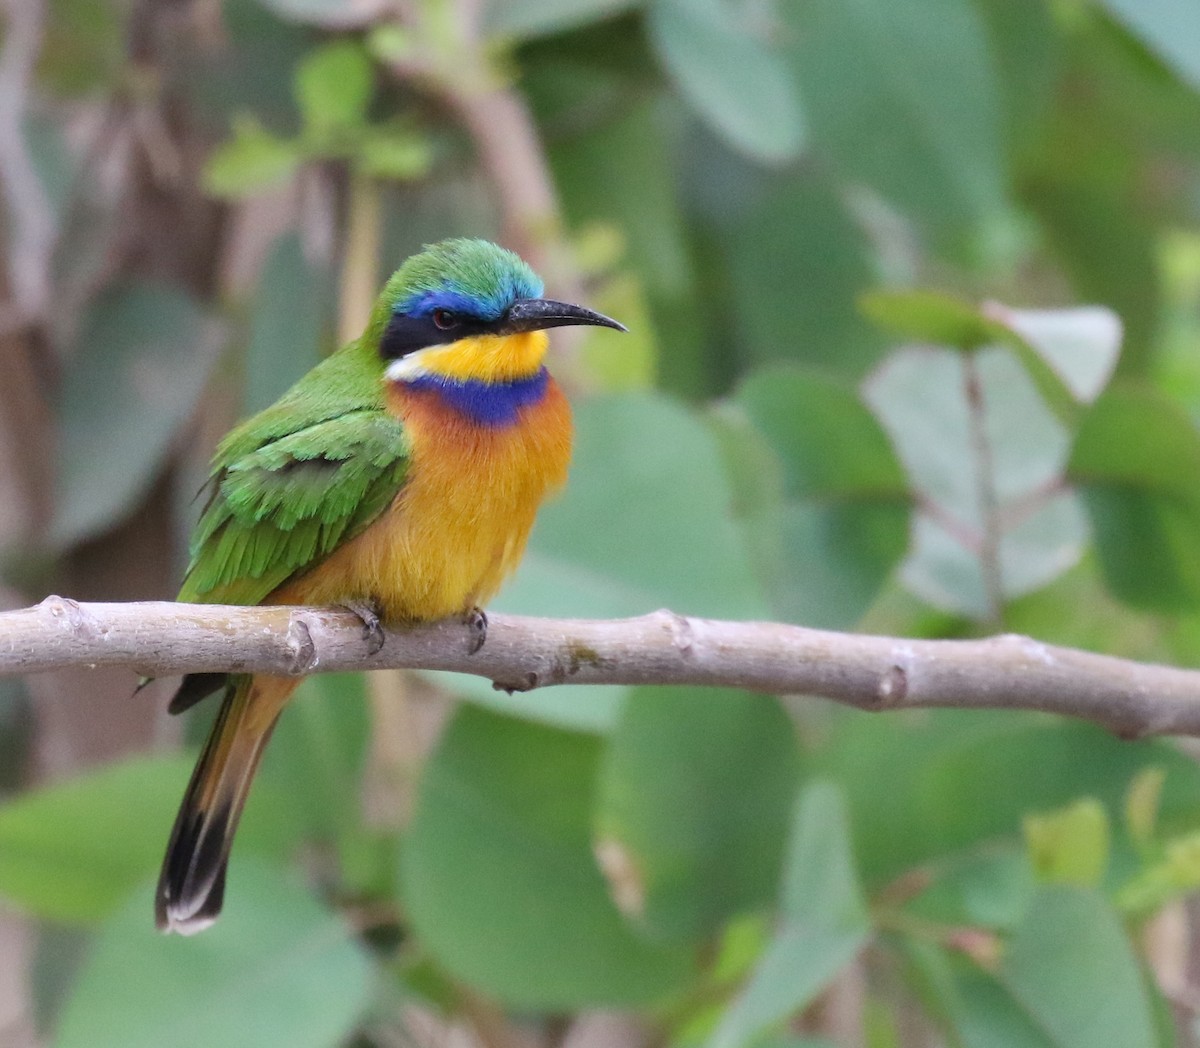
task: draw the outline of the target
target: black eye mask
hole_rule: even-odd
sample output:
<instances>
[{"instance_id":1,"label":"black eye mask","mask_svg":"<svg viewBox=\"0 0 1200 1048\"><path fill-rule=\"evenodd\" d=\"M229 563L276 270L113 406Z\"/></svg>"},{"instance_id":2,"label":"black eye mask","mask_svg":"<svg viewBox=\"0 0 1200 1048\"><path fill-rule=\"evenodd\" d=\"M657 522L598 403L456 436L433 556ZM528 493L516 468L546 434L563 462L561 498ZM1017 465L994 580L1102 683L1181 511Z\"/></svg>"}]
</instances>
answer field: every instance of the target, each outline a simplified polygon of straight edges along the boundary
<instances>
[{"instance_id":1,"label":"black eye mask","mask_svg":"<svg viewBox=\"0 0 1200 1048\"><path fill-rule=\"evenodd\" d=\"M509 335L563 326L584 325L606 327L621 331L627 330L619 322L581 306L545 299L518 299L511 304L503 316L493 320L485 320L473 315L444 308L437 308L424 315L393 314L381 340L380 353L384 358L394 360L431 346L448 344L464 338L488 334Z\"/></svg>"},{"instance_id":2,"label":"black eye mask","mask_svg":"<svg viewBox=\"0 0 1200 1048\"><path fill-rule=\"evenodd\" d=\"M380 345L380 353L383 358L391 360L399 359L417 351L431 346L449 344L463 338L498 332L500 321L486 321L460 313L452 313L447 310L437 310L425 315L393 314L383 335Z\"/></svg>"}]
</instances>

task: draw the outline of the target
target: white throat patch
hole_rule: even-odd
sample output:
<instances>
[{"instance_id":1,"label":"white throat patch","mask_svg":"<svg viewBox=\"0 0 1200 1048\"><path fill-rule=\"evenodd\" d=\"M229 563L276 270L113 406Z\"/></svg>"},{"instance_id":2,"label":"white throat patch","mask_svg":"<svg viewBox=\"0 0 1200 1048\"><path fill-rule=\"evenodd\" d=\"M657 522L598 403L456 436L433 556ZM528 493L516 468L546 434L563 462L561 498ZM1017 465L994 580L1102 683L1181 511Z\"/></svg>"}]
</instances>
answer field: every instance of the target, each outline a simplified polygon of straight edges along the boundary
<instances>
[{"instance_id":1,"label":"white throat patch","mask_svg":"<svg viewBox=\"0 0 1200 1048\"><path fill-rule=\"evenodd\" d=\"M423 363L422 359L428 350L419 350L391 362L385 368L385 377L392 382L401 382L410 381L430 373Z\"/></svg>"}]
</instances>

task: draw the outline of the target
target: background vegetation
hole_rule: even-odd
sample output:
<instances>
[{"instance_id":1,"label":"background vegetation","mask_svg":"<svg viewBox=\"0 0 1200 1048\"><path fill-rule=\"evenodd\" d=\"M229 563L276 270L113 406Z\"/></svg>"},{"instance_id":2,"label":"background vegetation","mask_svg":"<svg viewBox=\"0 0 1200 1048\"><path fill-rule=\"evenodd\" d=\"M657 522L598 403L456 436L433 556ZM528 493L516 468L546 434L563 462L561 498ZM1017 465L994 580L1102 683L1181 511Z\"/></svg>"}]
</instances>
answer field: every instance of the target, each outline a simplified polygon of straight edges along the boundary
<instances>
[{"instance_id":1,"label":"background vegetation","mask_svg":"<svg viewBox=\"0 0 1200 1048\"><path fill-rule=\"evenodd\" d=\"M0 60L0 162L5 260L0 293L0 606L20 606L55 591L90 600L166 597L175 592L196 489L214 440L241 414L263 406L358 325L383 275L424 242L459 233L501 238L536 263L552 289L622 318L633 334L560 341L555 365L578 405L578 451L569 493L543 514L526 564L498 607L556 615L617 616L668 606L682 612L934 637L1009 630L1107 652L1196 666L1200 656L1200 16L1193 0L49 0L7 0ZM458 679L323 677L308 682L273 740L234 859L226 918L198 939L161 938L151 928L151 883L192 761L154 688L131 698L132 674L80 671L0 683L0 1044L95 1048L475 1044L491 1048L815 1048L819 1045L1111 1048L1197 1044L1196 910L1186 897L1200 882L1200 771L1187 745L1116 740L1088 726L1014 712L869 717L811 702L689 690L556 689L511 699Z\"/></svg>"}]
</instances>

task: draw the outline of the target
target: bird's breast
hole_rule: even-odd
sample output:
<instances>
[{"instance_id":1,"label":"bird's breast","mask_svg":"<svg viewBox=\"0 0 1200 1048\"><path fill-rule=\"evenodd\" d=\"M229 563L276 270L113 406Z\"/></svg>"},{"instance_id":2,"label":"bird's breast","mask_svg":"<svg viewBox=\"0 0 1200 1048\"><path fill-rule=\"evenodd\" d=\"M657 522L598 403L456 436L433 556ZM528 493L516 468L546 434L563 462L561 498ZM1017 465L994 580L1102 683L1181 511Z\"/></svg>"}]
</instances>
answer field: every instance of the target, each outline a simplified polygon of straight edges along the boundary
<instances>
[{"instance_id":1,"label":"bird's breast","mask_svg":"<svg viewBox=\"0 0 1200 1048\"><path fill-rule=\"evenodd\" d=\"M566 482L572 443L571 415L566 397L545 372L537 390L501 391L502 400L488 403L482 390L454 391L435 384L393 383L387 391L387 408L403 421L411 441L411 463L401 492L380 518L309 574L311 590L304 599L319 603L363 599L377 600L387 618L420 620L449 616L486 603L519 562L541 502Z\"/></svg>"}]
</instances>

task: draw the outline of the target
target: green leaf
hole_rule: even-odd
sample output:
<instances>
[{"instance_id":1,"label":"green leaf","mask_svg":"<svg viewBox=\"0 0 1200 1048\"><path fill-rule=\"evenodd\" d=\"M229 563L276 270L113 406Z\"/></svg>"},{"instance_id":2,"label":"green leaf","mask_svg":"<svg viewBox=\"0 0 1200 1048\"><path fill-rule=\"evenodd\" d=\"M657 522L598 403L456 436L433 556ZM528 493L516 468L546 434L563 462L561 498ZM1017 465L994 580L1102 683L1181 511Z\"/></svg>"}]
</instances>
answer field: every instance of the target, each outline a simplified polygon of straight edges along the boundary
<instances>
[{"instance_id":1,"label":"green leaf","mask_svg":"<svg viewBox=\"0 0 1200 1048\"><path fill-rule=\"evenodd\" d=\"M430 142L421 134L395 129L371 132L359 145L355 154L355 163L360 173L371 177L399 180L410 180L420 178L427 173L432 163L433 153Z\"/></svg>"},{"instance_id":2,"label":"green leaf","mask_svg":"<svg viewBox=\"0 0 1200 1048\"><path fill-rule=\"evenodd\" d=\"M1195 607L1200 600L1200 436L1182 406L1152 389L1125 385L1108 390L1086 415L1076 437L1069 464L1069 476L1083 488L1098 553L1107 582L1115 595L1133 606L1162 610L1179 610Z\"/></svg>"},{"instance_id":3,"label":"green leaf","mask_svg":"<svg viewBox=\"0 0 1200 1048\"><path fill-rule=\"evenodd\" d=\"M1099 887L1109 864L1110 834L1108 814L1103 805L1094 798L1083 798L1066 808L1046 814L1030 814L1025 817L1023 826L1032 867L1041 881L1088 887Z\"/></svg>"},{"instance_id":4,"label":"green leaf","mask_svg":"<svg viewBox=\"0 0 1200 1048\"><path fill-rule=\"evenodd\" d=\"M687 290L692 279L686 241L687 231L680 206L671 114L656 95L639 102L636 98L622 107L619 117L598 124L551 140L549 156L566 211L575 225L601 224L618 228L626 250L623 260L635 267L652 295L677 297ZM629 90L624 81L572 66L563 71L551 66L533 85L549 98L544 105L559 101L564 93L558 75L577 89L583 84L593 92ZM587 97L575 106L588 104Z\"/></svg>"},{"instance_id":5,"label":"green leaf","mask_svg":"<svg viewBox=\"0 0 1200 1048\"><path fill-rule=\"evenodd\" d=\"M1024 194L1037 215L1048 242L1070 276L1078 298L1105 303L1115 309L1123 321L1125 336L1121 368L1126 374L1145 373L1151 353L1157 351L1162 297L1159 232L1133 202L1138 190L1114 176L1112 152L1106 141L1113 131L1106 119L1094 129L1076 130L1075 126L1084 114L1069 111L1062 120L1074 133L1062 134L1062 125L1052 125L1053 136L1046 145L1052 170L1032 172L1026 179L1028 186ZM1080 75L1104 77L1108 70L1085 70Z\"/></svg>"},{"instance_id":6,"label":"green leaf","mask_svg":"<svg viewBox=\"0 0 1200 1048\"><path fill-rule=\"evenodd\" d=\"M857 376L878 359L882 346L877 333L858 315L857 297L878 279L871 246L832 186L809 176L791 178L770 191L734 230L732 248L733 309L748 355L757 362L785 358Z\"/></svg>"},{"instance_id":7,"label":"green leaf","mask_svg":"<svg viewBox=\"0 0 1200 1048\"><path fill-rule=\"evenodd\" d=\"M321 674L305 680L276 725L255 785L287 799L307 835L329 840L350 832L361 824L362 775L370 729L364 678L361 673Z\"/></svg>"},{"instance_id":8,"label":"green leaf","mask_svg":"<svg viewBox=\"0 0 1200 1048\"><path fill-rule=\"evenodd\" d=\"M770 596L783 558L782 534L780 523L783 501L783 464L764 434L738 405L726 402L715 405L709 417L713 432L718 439L732 488L734 517L745 531L754 569Z\"/></svg>"},{"instance_id":9,"label":"green leaf","mask_svg":"<svg viewBox=\"0 0 1200 1048\"><path fill-rule=\"evenodd\" d=\"M251 196L265 189L283 182L291 176L300 162L300 153L295 143L277 137L262 127L253 117L243 116L234 121L234 137L226 141L211 154L205 166L203 180L205 190L214 196L235 199Z\"/></svg>"},{"instance_id":10,"label":"green leaf","mask_svg":"<svg viewBox=\"0 0 1200 1048\"><path fill-rule=\"evenodd\" d=\"M865 930L841 930L822 925L810 926L784 925L770 942L751 977L735 997L708 1043L709 1048L741 1048L754 1044L762 1033L781 1024L790 1016L802 1010L855 958L866 939Z\"/></svg>"},{"instance_id":11,"label":"green leaf","mask_svg":"<svg viewBox=\"0 0 1200 1048\"><path fill-rule=\"evenodd\" d=\"M953 1033L960 1048L1056 1048L1055 1044L1014 999L1008 988L991 974L962 957L932 944L910 937L902 942L903 953L910 966L909 976L917 975L923 1002Z\"/></svg>"},{"instance_id":12,"label":"green leaf","mask_svg":"<svg viewBox=\"0 0 1200 1048\"><path fill-rule=\"evenodd\" d=\"M1172 901L1186 896L1200 888L1200 833L1190 833L1169 841L1162 858L1148 866L1122 886L1116 897L1116 905L1124 912L1140 919L1149 916Z\"/></svg>"},{"instance_id":13,"label":"green leaf","mask_svg":"<svg viewBox=\"0 0 1200 1048\"><path fill-rule=\"evenodd\" d=\"M639 277L631 272L623 272L615 275L596 288L591 297L593 307L610 316L620 316L630 329L614 348L598 328L583 338L579 351L582 367L600 391L621 393L655 389L657 364L660 356L657 335L648 300Z\"/></svg>"},{"instance_id":14,"label":"green leaf","mask_svg":"<svg viewBox=\"0 0 1200 1048\"><path fill-rule=\"evenodd\" d=\"M1000 111L996 79L983 26L973 4L965 0L898 0L882 5L873 0L814 0L781 9L789 21L793 60L806 103L813 147L827 154L844 180L862 181L919 219L925 227L944 238L961 234L965 224L978 224L1004 207L1005 164L1000 141Z\"/></svg>"},{"instance_id":15,"label":"green leaf","mask_svg":"<svg viewBox=\"0 0 1200 1048\"><path fill-rule=\"evenodd\" d=\"M982 0L978 7L988 30L988 41L996 62L998 87L1002 96L1007 148L1010 156L1022 157L1027 150L1036 150L1040 135L1044 134L1047 118L1055 102L1070 33L1063 33L1056 12L1042 0Z\"/></svg>"},{"instance_id":16,"label":"green leaf","mask_svg":"<svg viewBox=\"0 0 1200 1048\"><path fill-rule=\"evenodd\" d=\"M859 298L861 310L876 324L903 337L969 351L1008 340L1009 333L1004 326L968 302L938 291L883 289L866 293Z\"/></svg>"},{"instance_id":17,"label":"green leaf","mask_svg":"<svg viewBox=\"0 0 1200 1048\"><path fill-rule=\"evenodd\" d=\"M1139 965L1125 933L1112 909L1092 890L1058 887L1043 890L1035 899L1023 924L1017 930L1002 961L1002 978L1014 996L1060 1048L1148 1048L1158 1041Z\"/></svg>"},{"instance_id":18,"label":"green leaf","mask_svg":"<svg viewBox=\"0 0 1200 1048\"><path fill-rule=\"evenodd\" d=\"M1116 20L1122 23L1174 71L1176 75L1200 92L1200 8L1186 0L1101 0Z\"/></svg>"},{"instance_id":19,"label":"green leaf","mask_svg":"<svg viewBox=\"0 0 1200 1048\"><path fill-rule=\"evenodd\" d=\"M664 606L688 614L747 619L764 617L768 612L753 578L744 536L731 518L732 492L713 436L698 417L667 398L647 393L593 398L576 404L576 444L569 484L564 495L542 508L524 563L494 605L498 610L559 617L619 617L643 614ZM500 696L484 681L454 676L449 685L473 700L502 710L595 731L610 728L626 688L560 688L526 695Z\"/></svg>"},{"instance_id":20,"label":"green leaf","mask_svg":"<svg viewBox=\"0 0 1200 1048\"><path fill-rule=\"evenodd\" d=\"M129 761L28 793L0 808L0 896L41 917L70 922L94 921L107 915L156 869L161 860L174 812L193 764L189 756Z\"/></svg>"},{"instance_id":21,"label":"green leaf","mask_svg":"<svg viewBox=\"0 0 1200 1048\"><path fill-rule=\"evenodd\" d=\"M513 37L520 41L577 28L600 19L609 18L641 6L645 0L485 0L483 16L484 27L489 35Z\"/></svg>"},{"instance_id":22,"label":"green leaf","mask_svg":"<svg viewBox=\"0 0 1200 1048\"><path fill-rule=\"evenodd\" d=\"M251 310L249 340L246 350L242 410L248 415L270 405L299 378L319 362L323 323L327 314L329 283L326 274L307 263L299 235L287 232L276 241L265 264Z\"/></svg>"},{"instance_id":23,"label":"green leaf","mask_svg":"<svg viewBox=\"0 0 1200 1048\"><path fill-rule=\"evenodd\" d=\"M638 939L613 905L591 850L592 786L600 750L597 739L502 716L466 705L455 717L423 775L416 815L402 852L403 904L422 943L447 970L513 1007L543 1010L648 1003L679 989L692 971L688 951L654 945Z\"/></svg>"},{"instance_id":24,"label":"green leaf","mask_svg":"<svg viewBox=\"0 0 1200 1048\"><path fill-rule=\"evenodd\" d=\"M870 929L858 885L850 843L846 807L838 788L827 782L815 782L802 792L795 810L780 900L782 923L747 982L728 1006L709 1042L709 1048L737 1048L757 1042L762 1035L804 1007L859 952Z\"/></svg>"},{"instance_id":25,"label":"green leaf","mask_svg":"<svg viewBox=\"0 0 1200 1048\"><path fill-rule=\"evenodd\" d=\"M1170 745L1158 742L1125 743L1088 724L1046 721L1005 711L984 714L955 711L915 719L848 717L814 758L814 771L836 779L844 788L852 808L856 850L864 877L873 885L886 884L913 866L1000 838L1016 844L1024 815L1031 810L1051 810L1088 795L1099 799L1111 814L1120 811L1129 782L1149 765L1166 768L1160 820L1166 834L1193 830L1200 815L1200 770ZM1119 837L1113 841L1114 852L1123 844ZM862 775L862 768L872 768L871 776ZM1127 850L1124 862L1135 858Z\"/></svg>"},{"instance_id":26,"label":"green leaf","mask_svg":"<svg viewBox=\"0 0 1200 1048\"><path fill-rule=\"evenodd\" d=\"M718 689L636 688L626 702L601 764L596 817L597 849L619 907L655 940L698 939L715 933L727 918L765 902L776 891L785 832L795 791L797 752L791 721L774 699Z\"/></svg>"},{"instance_id":27,"label":"green leaf","mask_svg":"<svg viewBox=\"0 0 1200 1048\"><path fill-rule=\"evenodd\" d=\"M783 503L778 512L779 561L773 565L768 585L778 615L817 627L846 628L858 621L908 548L910 497L906 479L883 431L852 388L826 376L773 367L753 373L738 391L737 402L764 435L783 467Z\"/></svg>"},{"instance_id":28,"label":"green leaf","mask_svg":"<svg viewBox=\"0 0 1200 1048\"><path fill-rule=\"evenodd\" d=\"M958 998L952 1009L954 1031L961 1038L962 1048L1056 1048L1055 1044L1024 1010L1002 983L989 973L975 967L964 960L959 960L955 966Z\"/></svg>"},{"instance_id":29,"label":"green leaf","mask_svg":"<svg viewBox=\"0 0 1200 1048\"><path fill-rule=\"evenodd\" d=\"M0 807L0 896L39 916L61 921L89 923L105 917L160 866L171 825L194 763L195 755L185 754L167 758L134 758L25 794ZM260 783L252 794L239 836L239 856L251 852L276 855L285 852L297 835L295 812L286 796L277 794L270 783ZM240 875L236 869L231 876L231 896Z\"/></svg>"},{"instance_id":30,"label":"green leaf","mask_svg":"<svg viewBox=\"0 0 1200 1048\"><path fill-rule=\"evenodd\" d=\"M666 398L644 393L590 399L576 406L576 442L571 479L564 497L543 508L530 547L530 555L499 606L544 615L610 617L644 613L665 605L687 614L750 618L766 610L750 576L742 537L728 517L732 497L714 439L698 417Z\"/></svg>"},{"instance_id":31,"label":"green leaf","mask_svg":"<svg viewBox=\"0 0 1200 1048\"><path fill-rule=\"evenodd\" d=\"M109 288L86 313L63 383L59 413L61 430L58 512L50 539L62 547L102 531L121 518L148 487L167 456L176 431L190 416L221 348L222 334L191 298L176 288L150 284L121 284Z\"/></svg>"},{"instance_id":32,"label":"green leaf","mask_svg":"<svg viewBox=\"0 0 1200 1048\"><path fill-rule=\"evenodd\" d=\"M1157 765L1171 748L1123 743L1090 725L1070 723L1043 725L1016 721L966 741L927 761L921 776L926 805L924 814L931 828L937 825L942 847L951 848L1000 834L1017 833L1028 811L1066 806L1081 797L1092 797L1110 813L1119 812L1130 781L1148 765ZM1200 779L1194 770L1172 758L1164 793L1164 819L1170 803L1174 824L1186 824L1200 797ZM1099 837L1096 827L1073 827L1073 832ZM1083 812L1083 823L1096 820L1096 814ZM1099 840L1089 846L1102 850ZM985 811L970 806L985 804Z\"/></svg>"},{"instance_id":33,"label":"green leaf","mask_svg":"<svg viewBox=\"0 0 1200 1048\"><path fill-rule=\"evenodd\" d=\"M988 842L971 850L937 860L933 872L935 880L905 907L907 913L949 926L962 925L982 929L1009 930L1021 920L1038 885L1025 852L1014 843Z\"/></svg>"},{"instance_id":34,"label":"green leaf","mask_svg":"<svg viewBox=\"0 0 1200 1048\"><path fill-rule=\"evenodd\" d=\"M797 90L784 57L770 40L772 4L753 10L726 0L653 0L647 11L647 29L654 48L679 87L682 94L714 131L733 147L757 159L776 163L794 157L803 145L804 125Z\"/></svg>"},{"instance_id":35,"label":"green leaf","mask_svg":"<svg viewBox=\"0 0 1200 1048\"><path fill-rule=\"evenodd\" d=\"M197 937L164 936L153 929L150 885L134 895L100 932L65 1009L54 1044L58 1048L208 1048L214 1045L236 1045L240 1048L321 1048L347 1040L367 1008L373 979L370 963L353 941L349 929L280 869L241 857L237 871L237 891L231 891L225 914L216 926Z\"/></svg>"},{"instance_id":36,"label":"green leaf","mask_svg":"<svg viewBox=\"0 0 1200 1048\"><path fill-rule=\"evenodd\" d=\"M1092 401L1113 372L1120 344L1120 324L1114 314L1098 307L1073 310L1016 310L993 301L978 307L956 297L935 291L886 289L869 292L859 298L860 309L878 325L900 336L971 352L990 346L1004 346L1015 353L1046 403L1060 421L1072 428L1078 421L1077 400Z\"/></svg>"},{"instance_id":37,"label":"green leaf","mask_svg":"<svg viewBox=\"0 0 1200 1048\"><path fill-rule=\"evenodd\" d=\"M1078 402L1090 403L1097 398L1112 376L1118 361L1122 337L1122 325L1119 317L1109 309L1096 306L1049 310L1016 309L997 303L989 303L984 307L986 314L1017 335L1051 367Z\"/></svg>"},{"instance_id":38,"label":"green leaf","mask_svg":"<svg viewBox=\"0 0 1200 1048\"><path fill-rule=\"evenodd\" d=\"M1133 779L1126 794L1124 810L1126 827L1132 842L1144 849L1151 845L1155 832L1165 775L1164 769L1150 766Z\"/></svg>"},{"instance_id":39,"label":"green leaf","mask_svg":"<svg viewBox=\"0 0 1200 1048\"><path fill-rule=\"evenodd\" d=\"M1005 628L1049 643L1098 651L1146 661L1188 662L1199 638L1190 627L1191 619L1181 620L1170 632L1168 641L1161 629L1162 623L1152 616L1132 610L1117 600L1106 585L1094 550L1089 550L1079 564L1048 586L1008 605L1005 612Z\"/></svg>"},{"instance_id":40,"label":"green leaf","mask_svg":"<svg viewBox=\"0 0 1200 1048\"><path fill-rule=\"evenodd\" d=\"M306 131L320 140L334 132L360 128L365 123L367 110L373 91L373 73L370 59L362 46L353 40L343 39L319 47L306 57L297 71L294 87Z\"/></svg>"},{"instance_id":41,"label":"green leaf","mask_svg":"<svg viewBox=\"0 0 1200 1048\"><path fill-rule=\"evenodd\" d=\"M861 893L850 837L849 811L840 788L832 782L819 780L808 785L801 794L795 809L781 891L780 906L784 919L805 924L847 929L866 929L867 912Z\"/></svg>"},{"instance_id":42,"label":"green leaf","mask_svg":"<svg viewBox=\"0 0 1200 1048\"><path fill-rule=\"evenodd\" d=\"M1074 493L1053 491L1062 478L1068 450L1068 434L1046 405L1026 370L1010 350L994 346L975 351L969 363L960 353L929 347L911 347L898 351L868 379L863 395L887 431L915 489L925 503L938 509L917 514L912 552L903 570L904 581L915 593L936 606L977 617L989 615L989 595L980 554L988 508L981 494L980 472L987 469L995 496L999 542L998 568L1000 596L1007 598L1030 592L1070 568L1082 554L1087 528ZM987 441L987 457L982 457L975 425L980 422ZM968 368L974 364L979 395L970 391Z\"/></svg>"}]
</instances>

